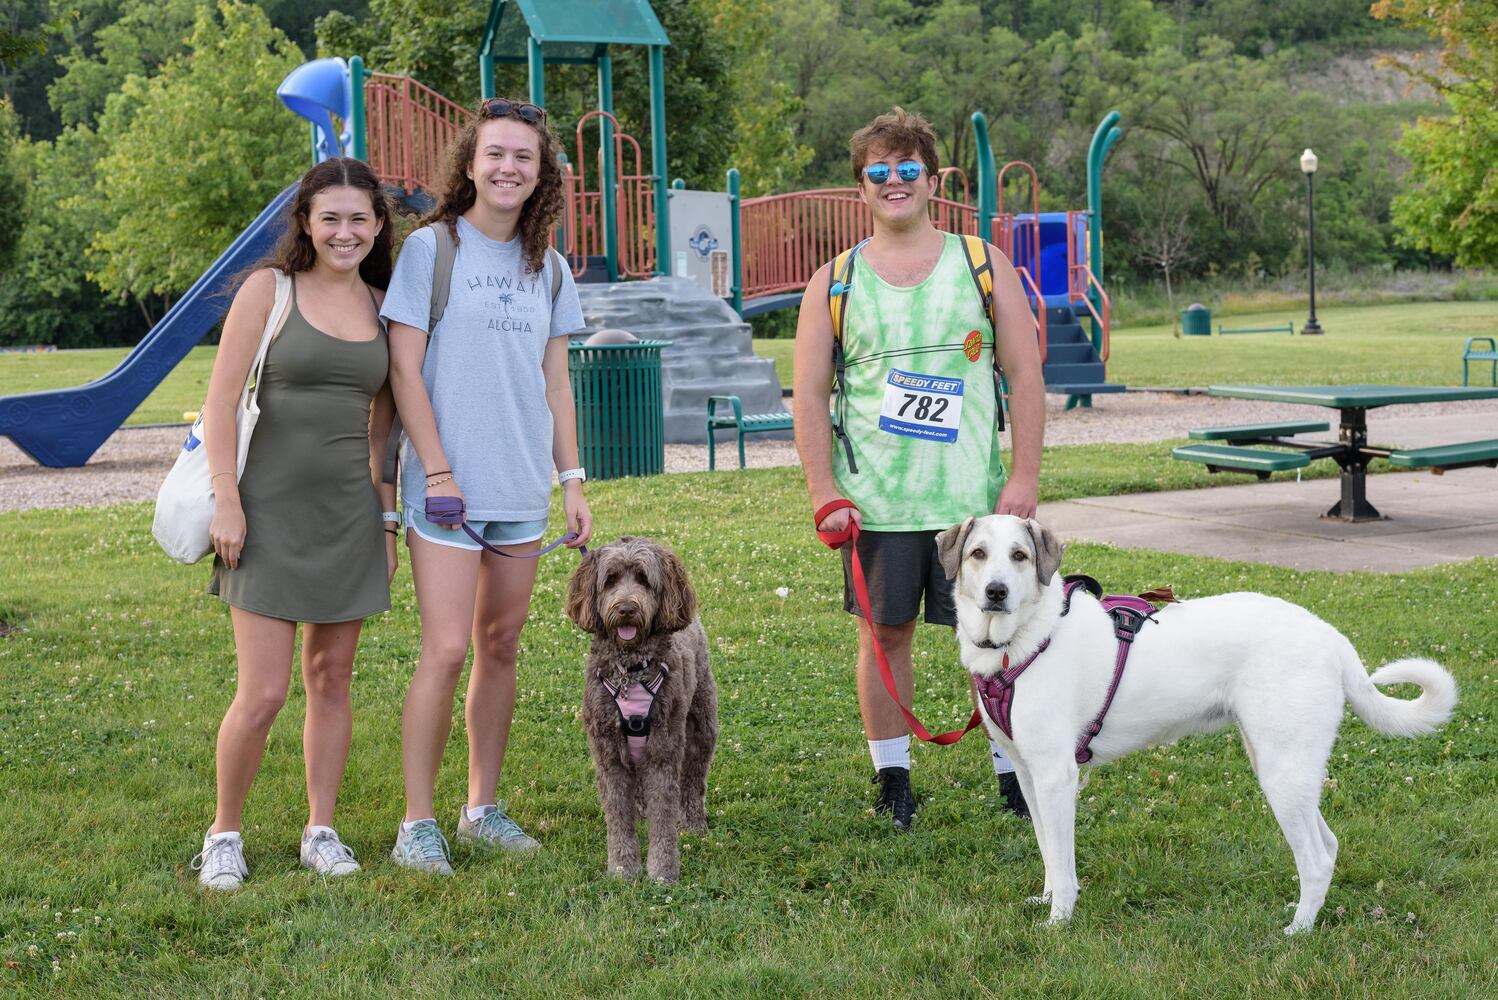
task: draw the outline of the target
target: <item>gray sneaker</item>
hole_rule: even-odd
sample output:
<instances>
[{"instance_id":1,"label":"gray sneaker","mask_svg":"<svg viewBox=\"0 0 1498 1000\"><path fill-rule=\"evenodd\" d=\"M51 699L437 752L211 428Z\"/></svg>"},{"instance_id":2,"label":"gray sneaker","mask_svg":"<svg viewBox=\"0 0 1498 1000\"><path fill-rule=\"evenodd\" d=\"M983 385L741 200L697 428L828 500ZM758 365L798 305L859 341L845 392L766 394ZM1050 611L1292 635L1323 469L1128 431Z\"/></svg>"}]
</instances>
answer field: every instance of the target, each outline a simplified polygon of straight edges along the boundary
<instances>
[{"instance_id":1,"label":"gray sneaker","mask_svg":"<svg viewBox=\"0 0 1498 1000\"><path fill-rule=\"evenodd\" d=\"M434 819L426 819L415 822L408 830L402 823L391 857L398 865L433 874L451 876L453 872L450 862L450 851L448 843Z\"/></svg>"},{"instance_id":2,"label":"gray sneaker","mask_svg":"<svg viewBox=\"0 0 1498 1000\"><path fill-rule=\"evenodd\" d=\"M199 873L200 887L204 889L223 890L238 890L248 873L243 854L243 841L238 833L218 836L206 835L202 851L191 861L191 868Z\"/></svg>"},{"instance_id":3,"label":"gray sneaker","mask_svg":"<svg viewBox=\"0 0 1498 1000\"><path fill-rule=\"evenodd\" d=\"M515 852L523 852L540 848L539 842L525 833L519 825L503 811L505 803L501 802L496 806L484 806L477 820L470 819L467 807L460 807L460 817L456 834L457 839L483 849L499 849Z\"/></svg>"},{"instance_id":4,"label":"gray sneaker","mask_svg":"<svg viewBox=\"0 0 1498 1000\"><path fill-rule=\"evenodd\" d=\"M343 843L335 831L324 827L315 832L304 832L300 850L300 860L304 866L326 877L337 877L358 872L360 868L351 849Z\"/></svg>"}]
</instances>

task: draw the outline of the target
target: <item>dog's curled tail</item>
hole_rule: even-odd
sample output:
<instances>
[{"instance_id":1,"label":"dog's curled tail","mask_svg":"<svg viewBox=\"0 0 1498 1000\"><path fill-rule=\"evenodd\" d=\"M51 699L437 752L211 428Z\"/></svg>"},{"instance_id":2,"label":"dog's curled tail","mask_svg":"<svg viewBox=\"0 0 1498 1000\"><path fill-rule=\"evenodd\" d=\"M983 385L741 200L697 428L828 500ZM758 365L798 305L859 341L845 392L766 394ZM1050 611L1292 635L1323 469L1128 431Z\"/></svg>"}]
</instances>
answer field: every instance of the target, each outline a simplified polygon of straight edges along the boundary
<instances>
[{"instance_id":1,"label":"dog's curled tail","mask_svg":"<svg viewBox=\"0 0 1498 1000\"><path fill-rule=\"evenodd\" d=\"M1411 737L1431 733L1450 719L1458 697L1457 685L1451 673L1433 660L1418 658L1401 659L1387 664L1368 675L1349 643L1349 656L1344 657L1343 688L1352 709L1367 724L1385 735ZM1401 683L1416 684L1422 689L1420 696L1412 701L1384 695L1377 687Z\"/></svg>"}]
</instances>

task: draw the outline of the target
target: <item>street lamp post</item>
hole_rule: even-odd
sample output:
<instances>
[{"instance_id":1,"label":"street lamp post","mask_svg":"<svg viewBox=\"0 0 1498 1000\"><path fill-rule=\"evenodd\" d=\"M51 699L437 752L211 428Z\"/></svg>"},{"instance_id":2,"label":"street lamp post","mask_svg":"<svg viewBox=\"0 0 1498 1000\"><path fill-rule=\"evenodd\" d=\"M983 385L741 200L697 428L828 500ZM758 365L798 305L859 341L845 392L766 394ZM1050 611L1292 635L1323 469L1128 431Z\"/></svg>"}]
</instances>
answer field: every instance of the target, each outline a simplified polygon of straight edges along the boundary
<instances>
[{"instance_id":1,"label":"street lamp post","mask_svg":"<svg viewBox=\"0 0 1498 1000\"><path fill-rule=\"evenodd\" d=\"M1308 242L1309 316L1301 331L1301 335L1321 335L1323 331L1316 318L1315 301L1314 211L1313 200L1314 177L1319 161L1311 148L1306 148L1300 158L1300 167L1307 180Z\"/></svg>"}]
</instances>

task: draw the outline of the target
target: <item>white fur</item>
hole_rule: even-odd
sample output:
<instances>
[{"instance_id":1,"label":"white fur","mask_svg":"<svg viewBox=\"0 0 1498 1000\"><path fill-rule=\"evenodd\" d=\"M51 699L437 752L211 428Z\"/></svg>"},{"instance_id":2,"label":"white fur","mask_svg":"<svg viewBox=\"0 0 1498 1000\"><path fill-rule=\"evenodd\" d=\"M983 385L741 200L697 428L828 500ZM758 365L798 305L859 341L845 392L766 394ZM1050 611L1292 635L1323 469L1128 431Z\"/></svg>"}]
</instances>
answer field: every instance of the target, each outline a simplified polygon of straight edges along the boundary
<instances>
[{"instance_id":1,"label":"white fur","mask_svg":"<svg viewBox=\"0 0 1498 1000\"><path fill-rule=\"evenodd\" d=\"M1333 627L1299 606L1257 593L1232 593L1166 606L1137 634L1126 671L1100 734L1091 742L1092 765L1110 761L1142 748L1237 723L1258 781L1294 854L1301 894L1287 935L1312 928L1330 883L1338 844L1318 810L1328 758L1347 702L1365 723L1388 735L1413 736L1431 732L1450 718L1458 695L1452 675L1432 660L1408 659L1388 664L1369 677L1351 643ZM1110 618L1091 594L1075 591L1068 616L1061 617L1060 545L1037 522L997 514L958 525L939 537L949 576L955 571L957 630L963 666L985 678L1001 670L1004 653L1017 665L1049 636L1051 646L1017 679L1012 708L1012 740L984 715L986 728L1013 762L1032 816L1045 868L1045 895L1052 925L1069 920L1078 894L1074 850L1075 805L1080 773L1074 755L1082 729L1099 712L1112 678L1117 646ZM1387 697L1375 684L1414 683L1424 690L1413 702ZM980 650L974 643L986 638L1002 647Z\"/></svg>"}]
</instances>

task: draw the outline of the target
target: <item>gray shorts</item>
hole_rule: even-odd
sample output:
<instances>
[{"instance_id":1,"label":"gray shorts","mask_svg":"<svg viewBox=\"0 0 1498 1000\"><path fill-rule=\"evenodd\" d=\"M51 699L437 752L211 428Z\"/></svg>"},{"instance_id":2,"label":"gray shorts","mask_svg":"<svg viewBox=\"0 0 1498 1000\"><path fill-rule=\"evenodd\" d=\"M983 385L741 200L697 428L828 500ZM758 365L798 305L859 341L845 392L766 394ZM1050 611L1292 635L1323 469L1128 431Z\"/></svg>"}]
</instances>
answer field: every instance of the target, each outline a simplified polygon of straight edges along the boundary
<instances>
[{"instance_id":1,"label":"gray shorts","mask_svg":"<svg viewBox=\"0 0 1498 1000\"><path fill-rule=\"evenodd\" d=\"M857 544L868 587L873 621L883 625L899 625L915 620L924 600L926 623L955 626L956 618L952 582L946 579L938 557L935 541L937 530L903 532L862 531ZM849 613L864 617L853 588L850 545L841 549L844 571L844 607Z\"/></svg>"}]
</instances>

